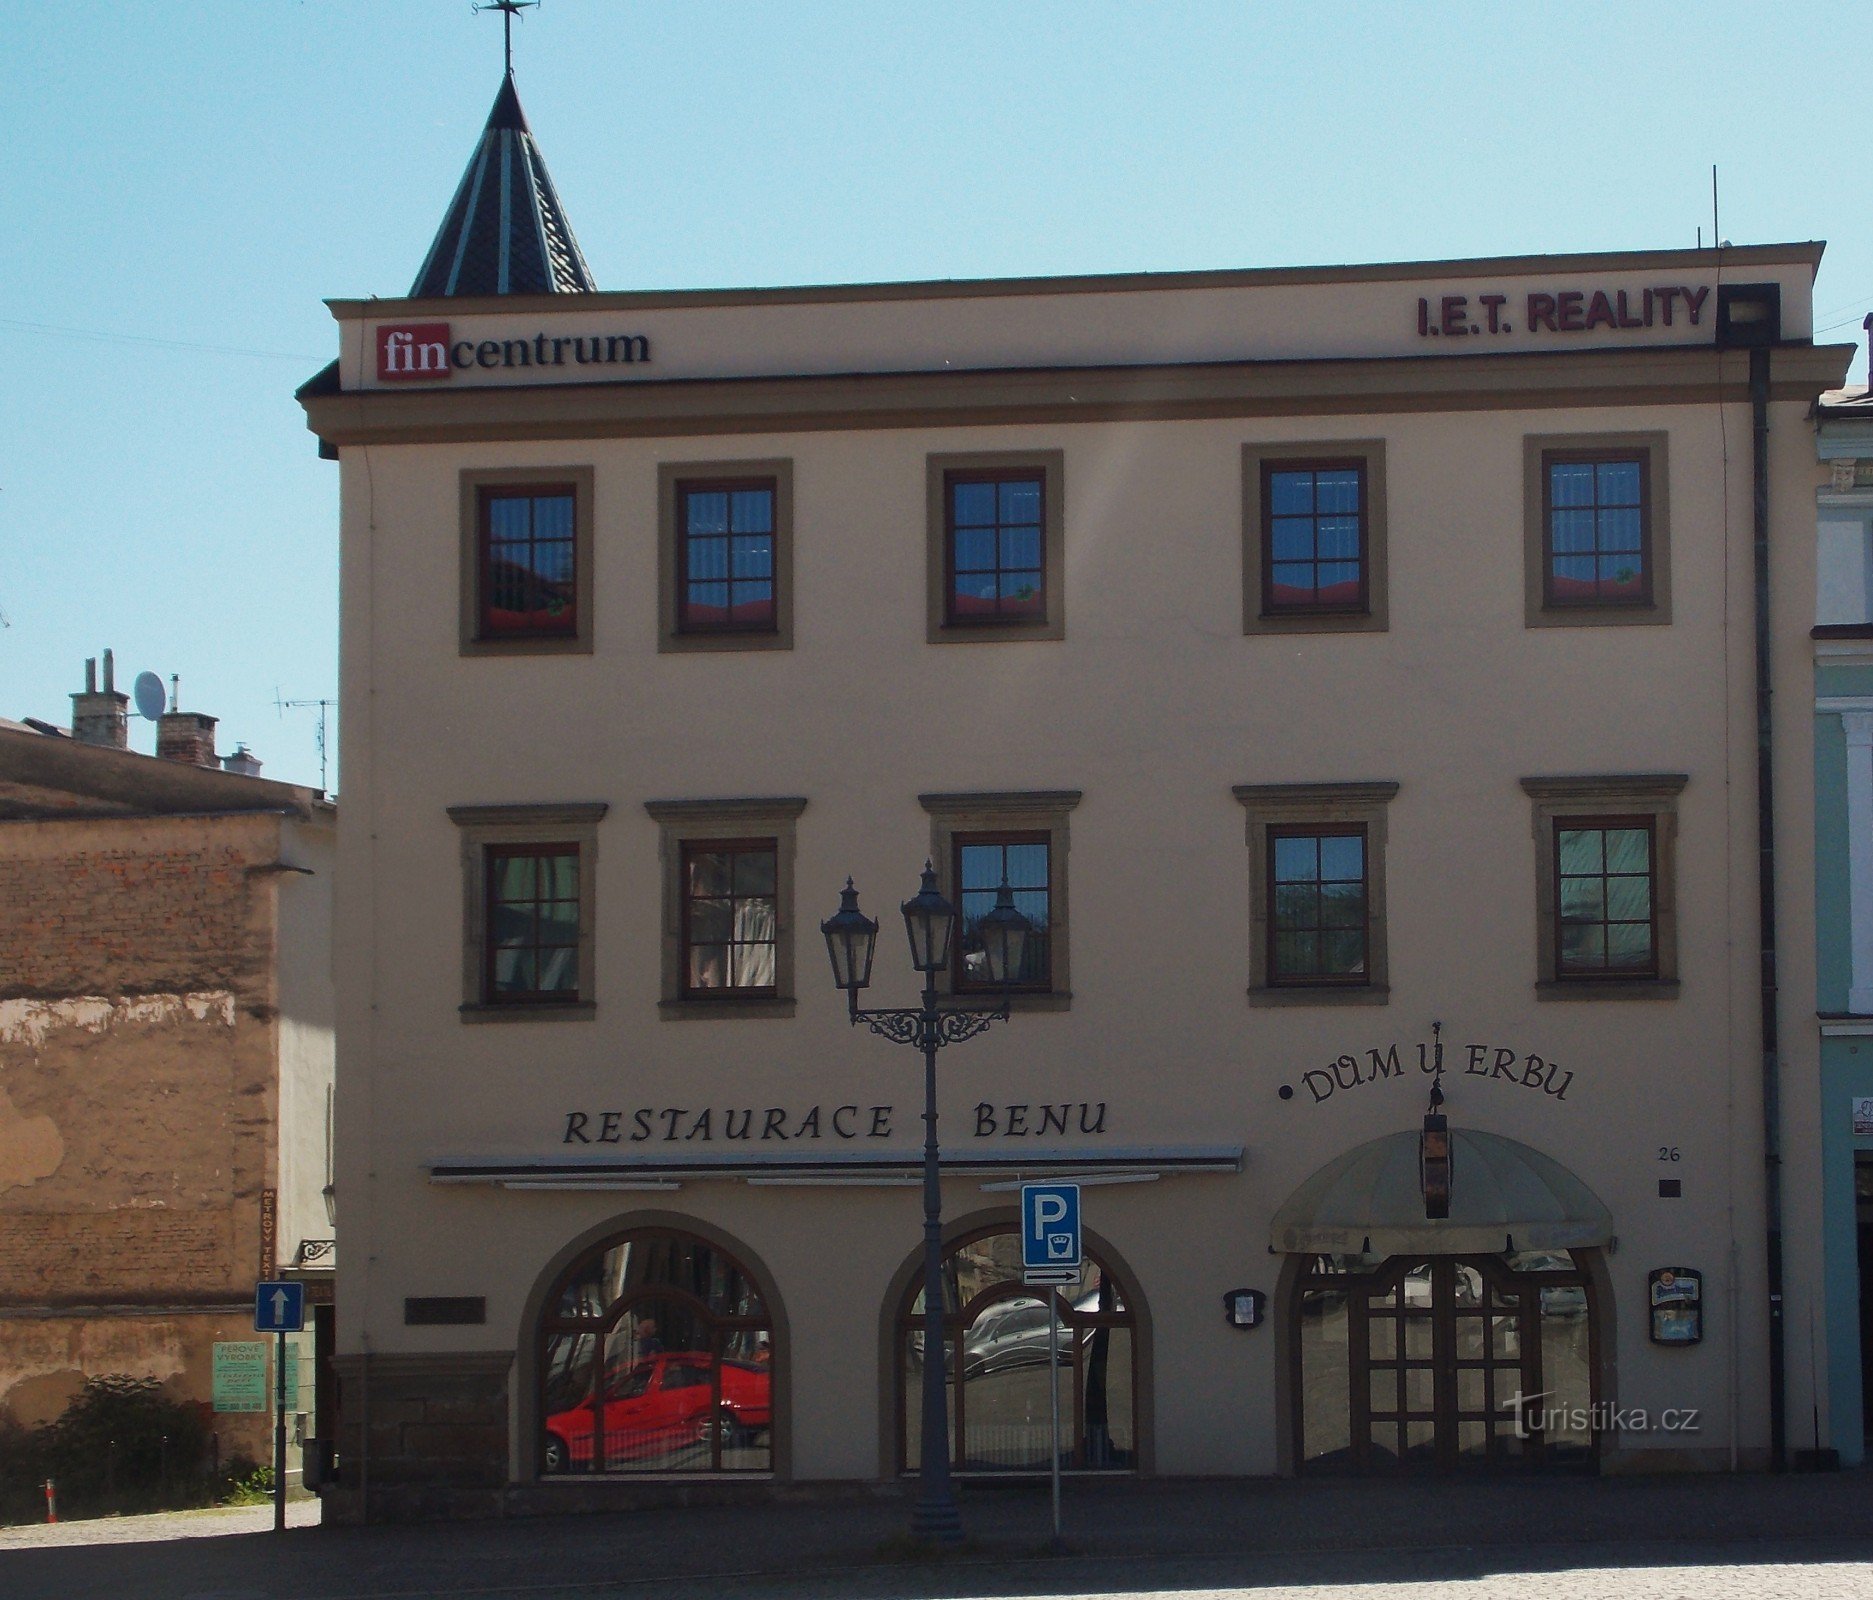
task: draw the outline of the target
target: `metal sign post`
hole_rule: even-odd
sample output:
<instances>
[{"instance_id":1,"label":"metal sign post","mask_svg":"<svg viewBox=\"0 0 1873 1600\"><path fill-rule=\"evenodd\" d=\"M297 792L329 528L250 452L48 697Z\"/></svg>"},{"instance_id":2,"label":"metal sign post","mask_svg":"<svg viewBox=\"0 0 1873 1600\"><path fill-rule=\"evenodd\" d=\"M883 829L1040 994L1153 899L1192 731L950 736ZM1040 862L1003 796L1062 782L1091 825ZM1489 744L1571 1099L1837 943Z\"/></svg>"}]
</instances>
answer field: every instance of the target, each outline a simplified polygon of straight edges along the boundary
<instances>
[{"instance_id":1,"label":"metal sign post","mask_svg":"<svg viewBox=\"0 0 1873 1600\"><path fill-rule=\"evenodd\" d=\"M1023 1283L1045 1287L1049 1311L1050 1468L1053 1540L1057 1546L1061 1538L1061 1456L1059 1388L1059 1307L1057 1287L1078 1282L1083 1261L1080 1219L1080 1190L1078 1184L1028 1184L1021 1187Z\"/></svg>"},{"instance_id":2,"label":"metal sign post","mask_svg":"<svg viewBox=\"0 0 1873 1600\"><path fill-rule=\"evenodd\" d=\"M304 1285L298 1282L262 1281L255 1286L255 1331L275 1334L275 1414L273 1459L274 1531L285 1531L286 1431L285 1413L286 1397L285 1367L287 1333L302 1331L304 1324Z\"/></svg>"}]
</instances>

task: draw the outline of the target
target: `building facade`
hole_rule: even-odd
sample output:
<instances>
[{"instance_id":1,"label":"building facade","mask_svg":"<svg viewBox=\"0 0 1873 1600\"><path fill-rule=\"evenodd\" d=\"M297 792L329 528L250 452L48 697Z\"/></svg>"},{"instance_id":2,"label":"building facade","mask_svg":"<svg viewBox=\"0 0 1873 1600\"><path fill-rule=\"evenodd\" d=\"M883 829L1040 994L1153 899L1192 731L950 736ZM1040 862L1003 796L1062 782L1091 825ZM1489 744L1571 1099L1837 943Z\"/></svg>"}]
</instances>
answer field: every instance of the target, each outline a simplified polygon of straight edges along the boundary
<instances>
[{"instance_id":1,"label":"building facade","mask_svg":"<svg viewBox=\"0 0 1873 1600\"><path fill-rule=\"evenodd\" d=\"M1864 391L1835 391L1817 407L1817 454L1826 475L1818 489L1817 606L1814 637L1816 856L1821 1163L1826 1259L1825 1299L1820 1319L1827 1360L1827 1439L1815 1441L1851 1466L1865 1461L1869 1355L1873 1355L1873 1092L1873 603L1873 410Z\"/></svg>"},{"instance_id":2,"label":"building facade","mask_svg":"<svg viewBox=\"0 0 1873 1600\"><path fill-rule=\"evenodd\" d=\"M117 1374L161 1379L167 1396L200 1404L222 1458L272 1459L270 1348L253 1330L254 1282L286 1273L305 1275L329 1344L332 1231L323 1194L329 1183L333 1005L330 951L335 807L319 792L262 778L243 752L228 771L214 756L214 719L187 712L163 716L157 758L125 749L125 697L111 683L75 696L74 738L43 723L0 728L0 1098L0 1415L26 1427L53 1420L87 1379ZM300 1340L291 1403L299 1437L316 1426L313 1333Z\"/></svg>"},{"instance_id":3,"label":"building facade","mask_svg":"<svg viewBox=\"0 0 1873 1600\"><path fill-rule=\"evenodd\" d=\"M1815 245L1125 277L687 293L596 293L508 84L411 299L334 301L341 355L301 396L342 484L345 824L340 837L339 1201L350 1260L339 1301L344 1516L616 1504L681 1483L897 1480L918 1461L920 1085L914 1057L849 1024L815 933L850 875L873 916L914 889L926 858L963 919L944 992L990 998L976 927L1003 884L1038 928L1001 1023L941 1059L952 1459L964 1475L1045 1471L1048 1374L1060 1372L1069 1470L1170 1475L1749 1466L1776 1459L1819 1388L1773 1308L1819 1279L1819 1208L1768 1180L1814 1139L1812 717L1796 686L1810 668L1815 397L1844 375L1847 352L1811 342ZM1059 1296L1061 1339L1015 1265L1015 1186L1038 1175L1082 1181L1089 1265ZM1419 1159L1433 1085L1452 1130L1448 1199ZM910 999L915 978L887 926L870 996ZM1773 800L1774 892L1759 893L1759 794Z\"/></svg>"}]
</instances>

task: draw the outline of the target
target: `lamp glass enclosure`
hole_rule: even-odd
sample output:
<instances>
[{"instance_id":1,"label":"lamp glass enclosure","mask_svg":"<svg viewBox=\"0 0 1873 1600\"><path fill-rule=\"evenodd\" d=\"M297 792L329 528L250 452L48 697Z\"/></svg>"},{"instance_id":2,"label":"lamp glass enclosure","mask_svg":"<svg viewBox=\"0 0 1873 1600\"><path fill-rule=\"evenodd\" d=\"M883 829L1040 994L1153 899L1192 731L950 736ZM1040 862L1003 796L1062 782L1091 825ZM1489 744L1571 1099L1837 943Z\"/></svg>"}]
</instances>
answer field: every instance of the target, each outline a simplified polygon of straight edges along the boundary
<instances>
[{"instance_id":1,"label":"lamp glass enclosure","mask_svg":"<svg viewBox=\"0 0 1873 1600\"><path fill-rule=\"evenodd\" d=\"M1011 889L1005 877L1000 885L995 906L976 924L976 935L981 941L991 983L1002 984L1017 981L1021 976L1027 940L1033 925L1014 905Z\"/></svg>"},{"instance_id":2,"label":"lamp glass enclosure","mask_svg":"<svg viewBox=\"0 0 1873 1600\"><path fill-rule=\"evenodd\" d=\"M820 924L826 941L837 988L853 993L869 985L878 923L861 913L852 879L848 879L838 912Z\"/></svg>"},{"instance_id":3,"label":"lamp glass enclosure","mask_svg":"<svg viewBox=\"0 0 1873 1600\"><path fill-rule=\"evenodd\" d=\"M911 950L913 968L920 972L934 973L944 970L948 965L955 918L955 909L939 892L933 866L927 862L923 872L919 892L901 905Z\"/></svg>"}]
</instances>

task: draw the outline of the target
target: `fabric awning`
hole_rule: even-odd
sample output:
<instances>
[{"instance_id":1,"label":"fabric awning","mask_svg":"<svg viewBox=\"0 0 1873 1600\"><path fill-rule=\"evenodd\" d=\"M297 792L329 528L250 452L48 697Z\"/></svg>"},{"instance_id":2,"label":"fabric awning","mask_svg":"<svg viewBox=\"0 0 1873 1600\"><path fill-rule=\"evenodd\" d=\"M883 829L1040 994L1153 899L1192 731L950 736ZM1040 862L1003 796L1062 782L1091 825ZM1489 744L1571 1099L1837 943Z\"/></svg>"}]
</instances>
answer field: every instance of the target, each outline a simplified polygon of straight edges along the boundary
<instances>
[{"instance_id":1,"label":"fabric awning","mask_svg":"<svg viewBox=\"0 0 1873 1600\"><path fill-rule=\"evenodd\" d=\"M1427 1220L1420 1183L1417 1130L1386 1134L1334 1159L1304 1182L1275 1215L1271 1231L1271 1246L1280 1252L1320 1254L1492 1254L1509 1250L1541 1250L1604 1245L1614 1237L1611 1214L1589 1187L1562 1165L1537 1150L1507 1137L1474 1130L1452 1129L1453 1171L1449 1218Z\"/></svg>"}]
</instances>

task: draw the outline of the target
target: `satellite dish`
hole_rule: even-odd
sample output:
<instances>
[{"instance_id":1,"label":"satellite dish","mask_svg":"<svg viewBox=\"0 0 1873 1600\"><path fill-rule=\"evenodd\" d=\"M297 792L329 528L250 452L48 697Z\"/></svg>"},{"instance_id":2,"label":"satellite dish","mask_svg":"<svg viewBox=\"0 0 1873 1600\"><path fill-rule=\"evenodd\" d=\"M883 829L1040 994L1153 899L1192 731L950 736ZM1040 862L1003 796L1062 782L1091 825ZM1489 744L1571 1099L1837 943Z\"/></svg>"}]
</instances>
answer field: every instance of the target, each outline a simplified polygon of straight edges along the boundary
<instances>
[{"instance_id":1,"label":"satellite dish","mask_svg":"<svg viewBox=\"0 0 1873 1600\"><path fill-rule=\"evenodd\" d=\"M164 714L167 702L166 692L161 678L153 672L146 671L138 674L133 686L134 700L140 715L147 720L156 721Z\"/></svg>"}]
</instances>

